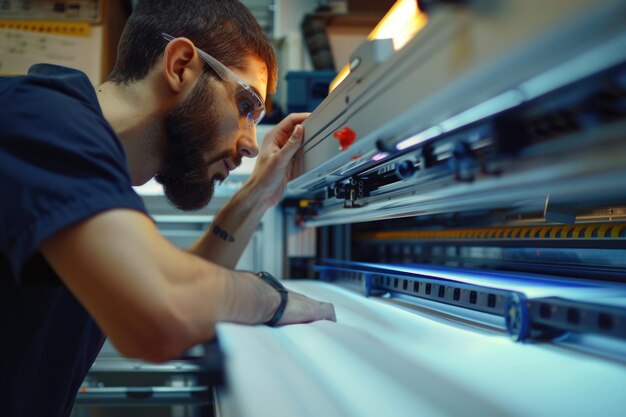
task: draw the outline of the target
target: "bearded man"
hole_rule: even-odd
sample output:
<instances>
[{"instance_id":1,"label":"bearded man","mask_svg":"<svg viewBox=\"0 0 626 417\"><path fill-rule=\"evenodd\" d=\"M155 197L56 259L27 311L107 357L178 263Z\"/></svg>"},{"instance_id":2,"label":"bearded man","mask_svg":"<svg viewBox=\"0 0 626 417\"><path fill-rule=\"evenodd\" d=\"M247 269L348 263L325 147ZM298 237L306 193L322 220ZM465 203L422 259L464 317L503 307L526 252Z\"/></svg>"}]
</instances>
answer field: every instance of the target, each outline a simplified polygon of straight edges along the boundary
<instances>
[{"instance_id":1,"label":"bearded man","mask_svg":"<svg viewBox=\"0 0 626 417\"><path fill-rule=\"evenodd\" d=\"M25 76L0 78L0 412L2 416L68 416L78 389L107 336L124 356L159 362L178 357L191 346L214 338L216 322L286 324L335 318L333 306L285 290L277 280L267 274L232 271L265 211L280 200L289 177L291 160L302 140L304 114L290 115L267 134L259 151L256 139L256 125L264 115L266 95L274 90L277 77L276 60L269 40L249 11L236 0L143 0L132 13L122 36L115 68L105 83L94 88L83 73L67 68L42 64L34 65ZM156 176L172 203L185 211L202 207L211 199L216 181L223 181L244 159L259 156L250 178L216 216L212 228L186 251L177 249L160 234L132 186L140 185Z\"/></svg>"}]
</instances>

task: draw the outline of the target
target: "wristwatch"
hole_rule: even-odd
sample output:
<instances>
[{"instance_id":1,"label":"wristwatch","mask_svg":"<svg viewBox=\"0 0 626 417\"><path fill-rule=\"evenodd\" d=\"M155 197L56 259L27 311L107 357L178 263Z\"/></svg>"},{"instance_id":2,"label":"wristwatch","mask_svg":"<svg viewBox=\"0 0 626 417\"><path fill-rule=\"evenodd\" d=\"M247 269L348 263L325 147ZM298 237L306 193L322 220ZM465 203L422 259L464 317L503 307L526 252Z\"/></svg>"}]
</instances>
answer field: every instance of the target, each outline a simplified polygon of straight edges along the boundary
<instances>
[{"instance_id":1,"label":"wristwatch","mask_svg":"<svg viewBox=\"0 0 626 417\"><path fill-rule=\"evenodd\" d=\"M260 278L274 288L279 292L281 298L280 303L273 316L269 321L264 324L271 326L275 326L283 315L287 304L288 298L288 292L285 288L280 281L270 274L264 271L262 271L255 274Z\"/></svg>"}]
</instances>

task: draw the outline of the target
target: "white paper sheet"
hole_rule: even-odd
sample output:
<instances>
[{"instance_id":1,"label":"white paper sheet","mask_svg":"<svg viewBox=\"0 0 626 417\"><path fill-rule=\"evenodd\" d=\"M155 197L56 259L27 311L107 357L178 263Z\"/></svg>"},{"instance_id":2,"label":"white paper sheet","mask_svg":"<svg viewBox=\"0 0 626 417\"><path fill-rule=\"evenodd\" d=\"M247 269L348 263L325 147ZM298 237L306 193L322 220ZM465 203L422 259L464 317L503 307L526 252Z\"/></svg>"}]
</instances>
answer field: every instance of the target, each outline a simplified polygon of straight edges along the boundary
<instances>
[{"instance_id":1,"label":"white paper sheet","mask_svg":"<svg viewBox=\"0 0 626 417\"><path fill-rule=\"evenodd\" d=\"M238 416L326 416L517 416L619 416L626 407L626 369L624 365L545 344L516 344L503 335L447 324L430 316L406 311L379 299L367 299L358 294L330 284L307 281L287 281L288 287L312 297L335 303L338 323L322 322L273 328L262 326L252 327L225 323L218 326L219 338L227 356L228 392L222 398L236 408Z\"/></svg>"}]
</instances>

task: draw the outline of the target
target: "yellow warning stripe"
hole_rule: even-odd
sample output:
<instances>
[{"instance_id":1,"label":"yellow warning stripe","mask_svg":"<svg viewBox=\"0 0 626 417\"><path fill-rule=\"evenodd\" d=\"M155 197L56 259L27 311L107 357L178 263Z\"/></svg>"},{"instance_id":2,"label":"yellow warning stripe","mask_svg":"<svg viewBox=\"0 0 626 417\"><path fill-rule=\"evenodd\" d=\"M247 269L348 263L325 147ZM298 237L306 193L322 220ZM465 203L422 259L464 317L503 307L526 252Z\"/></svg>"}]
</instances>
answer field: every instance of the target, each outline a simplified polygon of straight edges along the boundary
<instances>
[{"instance_id":1,"label":"yellow warning stripe","mask_svg":"<svg viewBox=\"0 0 626 417\"><path fill-rule=\"evenodd\" d=\"M87 23L66 22L56 21L34 21L0 20L0 29L25 31L59 35L65 35L85 37L89 37L91 32L91 26Z\"/></svg>"},{"instance_id":2,"label":"yellow warning stripe","mask_svg":"<svg viewBox=\"0 0 626 417\"><path fill-rule=\"evenodd\" d=\"M539 239L545 239L547 234L552 232L552 227L542 227L540 231L539 229Z\"/></svg>"},{"instance_id":3,"label":"yellow warning stripe","mask_svg":"<svg viewBox=\"0 0 626 417\"><path fill-rule=\"evenodd\" d=\"M626 228L626 224L620 224L622 225L617 225L612 228L611 236L609 237L614 238L618 238L622 235L622 231Z\"/></svg>"},{"instance_id":4,"label":"yellow warning stripe","mask_svg":"<svg viewBox=\"0 0 626 417\"><path fill-rule=\"evenodd\" d=\"M572 232L572 237L575 238L579 238L583 237L583 232L586 226L576 226Z\"/></svg>"},{"instance_id":5,"label":"yellow warning stripe","mask_svg":"<svg viewBox=\"0 0 626 417\"><path fill-rule=\"evenodd\" d=\"M607 238L611 235L607 236L607 232L612 228L612 225L609 224L605 224L598 227L597 237L600 238Z\"/></svg>"},{"instance_id":6,"label":"yellow warning stripe","mask_svg":"<svg viewBox=\"0 0 626 417\"><path fill-rule=\"evenodd\" d=\"M571 238L570 233L574 231L575 226L568 226L561 228L560 234L560 238Z\"/></svg>"},{"instance_id":7,"label":"yellow warning stripe","mask_svg":"<svg viewBox=\"0 0 626 417\"><path fill-rule=\"evenodd\" d=\"M357 240L387 240L442 239L499 239L503 240L526 239L553 239L557 240L564 239L626 239L626 223L593 223L580 225L552 226L528 226L484 228L472 228L441 230L409 231L379 232L362 232L354 234Z\"/></svg>"}]
</instances>

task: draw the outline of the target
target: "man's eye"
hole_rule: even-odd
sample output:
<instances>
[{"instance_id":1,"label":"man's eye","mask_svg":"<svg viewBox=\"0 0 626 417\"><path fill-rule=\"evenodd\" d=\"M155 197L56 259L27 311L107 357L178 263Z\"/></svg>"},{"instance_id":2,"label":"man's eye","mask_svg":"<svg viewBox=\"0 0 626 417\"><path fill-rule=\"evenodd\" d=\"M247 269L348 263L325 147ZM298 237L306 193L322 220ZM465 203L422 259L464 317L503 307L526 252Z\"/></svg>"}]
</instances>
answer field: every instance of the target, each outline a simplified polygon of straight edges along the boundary
<instances>
[{"instance_id":1,"label":"man's eye","mask_svg":"<svg viewBox=\"0 0 626 417\"><path fill-rule=\"evenodd\" d=\"M247 115L253 112L254 108L254 107L250 101L245 99L240 99L239 102L239 112L241 116L246 116L247 118Z\"/></svg>"}]
</instances>

